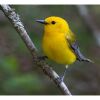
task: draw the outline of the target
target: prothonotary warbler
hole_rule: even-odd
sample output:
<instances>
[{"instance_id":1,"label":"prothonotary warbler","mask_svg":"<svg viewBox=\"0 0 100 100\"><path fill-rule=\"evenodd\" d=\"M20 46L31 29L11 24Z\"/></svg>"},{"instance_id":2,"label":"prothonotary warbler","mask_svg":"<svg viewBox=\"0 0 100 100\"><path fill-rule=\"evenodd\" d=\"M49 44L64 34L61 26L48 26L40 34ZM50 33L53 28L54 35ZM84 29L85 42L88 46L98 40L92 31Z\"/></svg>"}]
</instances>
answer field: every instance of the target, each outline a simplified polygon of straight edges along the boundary
<instances>
[{"instance_id":1,"label":"prothonotary warbler","mask_svg":"<svg viewBox=\"0 0 100 100\"><path fill-rule=\"evenodd\" d=\"M67 66L71 64L73 63L77 60L81 61L92 62L91 60L84 57L80 51L78 45L75 34L73 33L69 27L68 22L66 21L62 18L54 16L50 16L52 17L49 17L44 20L35 20L38 22L44 24L44 28L43 39L42 44L43 50L46 56L50 59L56 62L57 63L61 64L65 64L66 66L67 67L69 67ZM63 76L61 78L62 82L63 81L66 70L65 69Z\"/></svg>"}]
</instances>

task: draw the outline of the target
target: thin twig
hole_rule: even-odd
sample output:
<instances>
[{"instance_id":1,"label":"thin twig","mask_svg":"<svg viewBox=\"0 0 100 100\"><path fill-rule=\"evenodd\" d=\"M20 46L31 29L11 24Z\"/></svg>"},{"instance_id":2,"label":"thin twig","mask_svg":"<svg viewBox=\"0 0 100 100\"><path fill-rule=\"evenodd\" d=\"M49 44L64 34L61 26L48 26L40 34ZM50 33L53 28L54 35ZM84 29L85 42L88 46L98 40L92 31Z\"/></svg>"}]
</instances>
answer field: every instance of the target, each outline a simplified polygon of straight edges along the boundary
<instances>
[{"instance_id":1,"label":"thin twig","mask_svg":"<svg viewBox=\"0 0 100 100\"><path fill-rule=\"evenodd\" d=\"M61 91L62 91L63 94L67 95L71 95L71 94L64 82L59 82L58 78L59 78L58 74L51 68L53 67L51 67L44 62L45 61L40 61L38 58L37 54L37 50L35 46L30 38L27 33L26 29L25 29L23 24L20 19L18 14L15 13L14 9L13 9L8 5L1 5L1 9L4 13L6 17L7 17L14 27L18 33L21 37L24 42L32 55L34 62L34 64L42 69L44 73L50 77Z\"/></svg>"},{"instance_id":2,"label":"thin twig","mask_svg":"<svg viewBox=\"0 0 100 100\"><path fill-rule=\"evenodd\" d=\"M100 28L97 24L93 16L90 12L87 6L85 5L78 5L76 6L79 12L79 13L83 19L88 28L90 29L94 36L99 47L100 45Z\"/></svg>"}]
</instances>

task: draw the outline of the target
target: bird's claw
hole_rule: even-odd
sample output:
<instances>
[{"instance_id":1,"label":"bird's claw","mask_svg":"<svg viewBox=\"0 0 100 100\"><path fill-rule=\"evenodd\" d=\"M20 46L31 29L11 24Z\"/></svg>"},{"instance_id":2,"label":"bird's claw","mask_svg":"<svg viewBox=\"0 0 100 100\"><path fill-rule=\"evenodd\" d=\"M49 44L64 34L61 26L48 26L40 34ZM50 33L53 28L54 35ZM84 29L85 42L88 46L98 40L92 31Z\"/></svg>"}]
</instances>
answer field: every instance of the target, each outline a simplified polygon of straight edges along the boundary
<instances>
[{"instance_id":1,"label":"bird's claw","mask_svg":"<svg viewBox=\"0 0 100 100\"><path fill-rule=\"evenodd\" d=\"M64 77L59 77L57 78L58 84L59 84L63 82L64 81Z\"/></svg>"},{"instance_id":2,"label":"bird's claw","mask_svg":"<svg viewBox=\"0 0 100 100\"><path fill-rule=\"evenodd\" d=\"M48 58L47 56L41 56L37 58L40 60L44 60Z\"/></svg>"}]
</instances>

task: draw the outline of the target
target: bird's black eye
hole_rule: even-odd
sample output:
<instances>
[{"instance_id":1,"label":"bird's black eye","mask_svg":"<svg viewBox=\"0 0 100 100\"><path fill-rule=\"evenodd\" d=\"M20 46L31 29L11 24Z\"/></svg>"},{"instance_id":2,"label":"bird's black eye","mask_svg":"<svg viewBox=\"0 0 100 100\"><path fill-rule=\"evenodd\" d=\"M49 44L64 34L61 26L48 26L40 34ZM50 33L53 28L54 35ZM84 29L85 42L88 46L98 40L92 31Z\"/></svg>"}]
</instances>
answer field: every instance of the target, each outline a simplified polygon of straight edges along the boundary
<instances>
[{"instance_id":1,"label":"bird's black eye","mask_svg":"<svg viewBox=\"0 0 100 100\"><path fill-rule=\"evenodd\" d=\"M54 24L57 22L53 21L50 23Z\"/></svg>"}]
</instances>

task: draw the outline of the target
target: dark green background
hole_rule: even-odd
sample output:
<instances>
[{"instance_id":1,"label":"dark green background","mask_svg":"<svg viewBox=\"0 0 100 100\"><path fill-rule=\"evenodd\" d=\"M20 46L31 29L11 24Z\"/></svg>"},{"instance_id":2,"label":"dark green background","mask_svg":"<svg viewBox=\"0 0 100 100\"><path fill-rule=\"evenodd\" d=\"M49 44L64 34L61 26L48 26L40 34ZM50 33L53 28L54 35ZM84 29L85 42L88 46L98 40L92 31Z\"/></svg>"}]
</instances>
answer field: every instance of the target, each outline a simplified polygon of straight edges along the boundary
<instances>
[{"instance_id":1,"label":"dark green background","mask_svg":"<svg viewBox=\"0 0 100 100\"><path fill-rule=\"evenodd\" d=\"M97 44L93 34L88 28L81 17L76 7L77 6L63 5L15 5L11 6L16 9L15 10L20 16L21 20L23 23L30 37L39 51L39 55L43 55L42 49L41 46L41 42L43 30L43 25L40 24L34 21L37 19L43 19L49 16L58 16L63 18L67 20L72 30L77 36L77 40L79 41L79 45L82 52L85 56L92 59L95 63L96 64L92 64L83 62L77 62L70 66L66 74L65 81L65 82L68 86L68 87L72 94L77 95L86 95L90 94L91 95L100 94L100 48ZM33 95L61 95L61 93L54 83L45 75L44 74L41 69L34 66L32 60L33 62L32 57L25 45L18 34L12 26L6 17L4 16L2 11L0 9L0 94L2 95L7 94L14 95L12 94L18 95L22 94ZM95 16L96 20L99 26L100 24L100 7L99 5L97 6L88 6L89 11L92 12L93 16ZM60 75L63 73L64 69L64 65L59 65L54 62L53 62L49 60L45 61L50 65L55 67L52 68Z\"/></svg>"}]
</instances>

